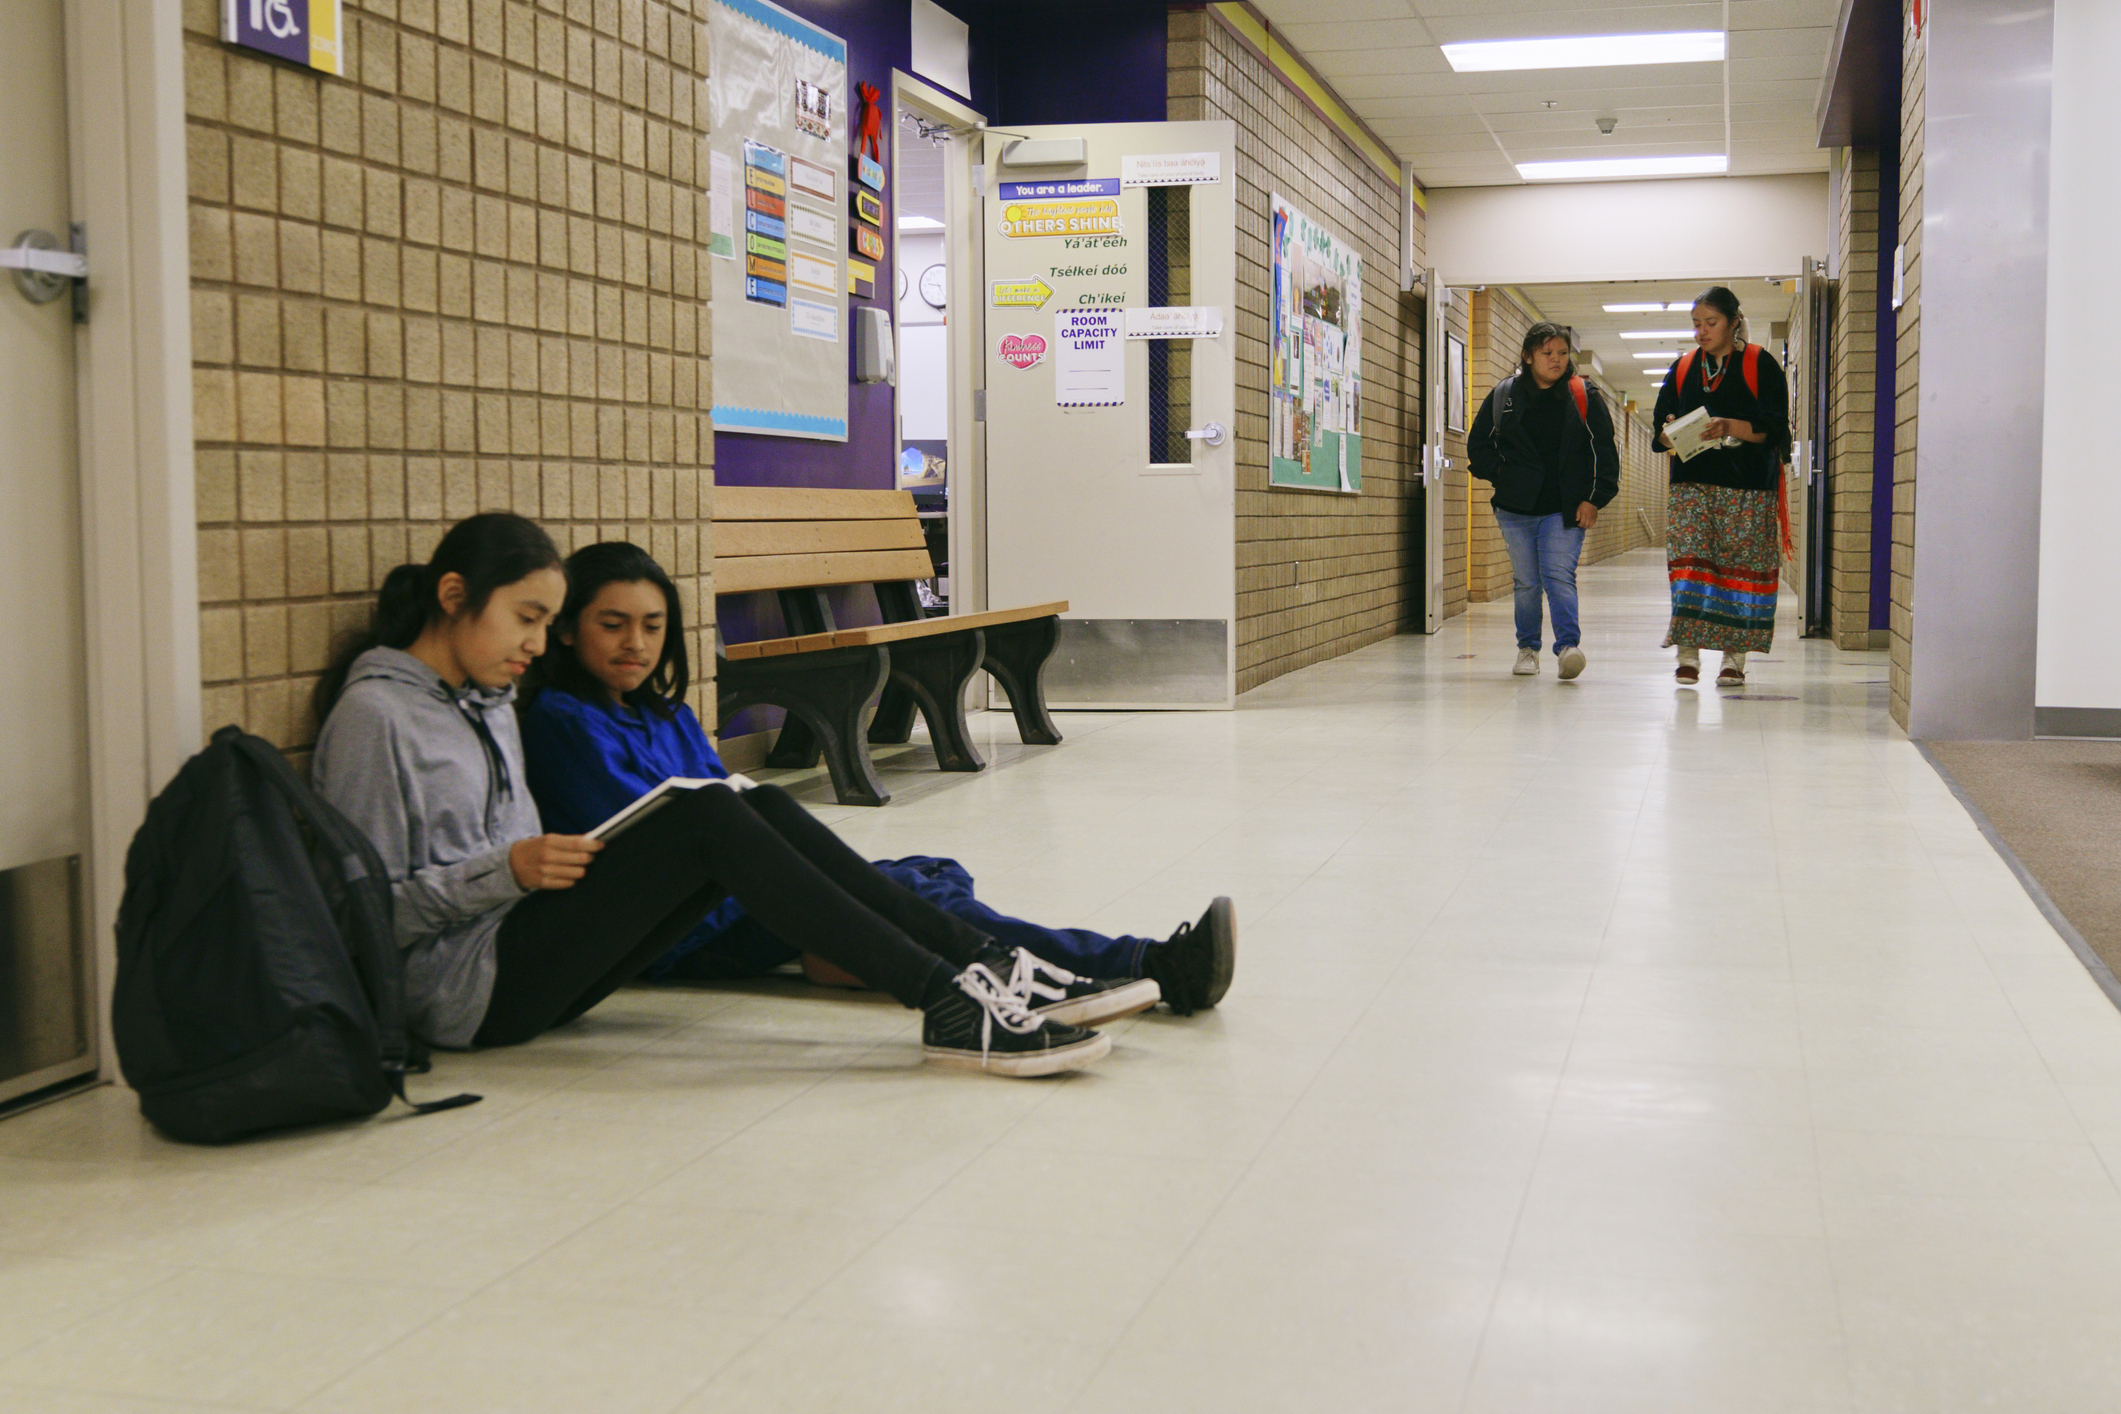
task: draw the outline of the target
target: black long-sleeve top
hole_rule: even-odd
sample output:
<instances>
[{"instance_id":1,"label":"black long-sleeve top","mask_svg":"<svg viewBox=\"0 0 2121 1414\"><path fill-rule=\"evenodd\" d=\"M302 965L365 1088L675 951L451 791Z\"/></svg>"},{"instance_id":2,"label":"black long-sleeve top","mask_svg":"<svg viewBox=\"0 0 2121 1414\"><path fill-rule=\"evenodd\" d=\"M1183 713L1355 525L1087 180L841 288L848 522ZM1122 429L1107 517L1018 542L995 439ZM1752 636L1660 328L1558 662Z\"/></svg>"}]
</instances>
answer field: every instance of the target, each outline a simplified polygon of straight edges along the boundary
<instances>
[{"instance_id":1,"label":"black long-sleeve top","mask_svg":"<svg viewBox=\"0 0 2121 1414\"><path fill-rule=\"evenodd\" d=\"M1764 442L1707 450L1687 463L1670 457L1671 482L1727 486L1751 490L1773 490L1789 435L1789 397L1785 372L1764 347L1758 355L1758 395L1747 386L1744 375L1744 347L1735 347L1714 390L1707 387L1707 355L1695 352L1684 388L1677 386L1679 367L1676 361L1659 392L1651 423L1661 432L1668 416L1682 415L1705 403L1711 416L1743 420L1767 438Z\"/></svg>"}]
</instances>

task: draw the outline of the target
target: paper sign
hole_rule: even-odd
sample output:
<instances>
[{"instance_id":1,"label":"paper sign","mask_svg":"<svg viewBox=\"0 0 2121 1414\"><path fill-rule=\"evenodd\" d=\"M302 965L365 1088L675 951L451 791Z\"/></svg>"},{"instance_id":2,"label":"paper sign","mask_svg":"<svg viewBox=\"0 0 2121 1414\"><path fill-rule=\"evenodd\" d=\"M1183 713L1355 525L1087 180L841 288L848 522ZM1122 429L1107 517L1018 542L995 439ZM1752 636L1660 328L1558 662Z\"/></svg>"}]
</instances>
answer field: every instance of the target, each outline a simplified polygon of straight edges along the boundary
<instances>
[{"instance_id":1,"label":"paper sign","mask_svg":"<svg viewBox=\"0 0 2121 1414\"><path fill-rule=\"evenodd\" d=\"M787 303L786 284L779 280L770 280L747 275L745 281L745 296L748 301L779 306Z\"/></svg>"},{"instance_id":2,"label":"paper sign","mask_svg":"<svg viewBox=\"0 0 2121 1414\"><path fill-rule=\"evenodd\" d=\"M1060 406L1107 407L1125 404L1125 350L1121 313L1118 309L1066 310L1056 311L1055 368L1056 403Z\"/></svg>"},{"instance_id":3,"label":"paper sign","mask_svg":"<svg viewBox=\"0 0 2121 1414\"><path fill-rule=\"evenodd\" d=\"M1035 278L1027 281L997 281L992 283L992 305L996 308L1020 308L1041 309L1055 291L1041 279Z\"/></svg>"},{"instance_id":4,"label":"paper sign","mask_svg":"<svg viewBox=\"0 0 2121 1414\"><path fill-rule=\"evenodd\" d=\"M881 261L885 256L885 244L879 231L855 222L851 227L852 237L852 248L855 253L873 261Z\"/></svg>"},{"instance_id":5,"label":"paper sign","mask_svg":"<svg viewBox=\"0 0 2121 1414\"><path fill-rule=\"evenodd\" d=\"M1222 331L1222 312L1220 307L1203 306L1199 307L1164 307L1130 308L1123 311L1125 335L1128 339L1219 337Z\"/></svg>"},{"instance_id":6,"label":"paper sign","mask_svg":"<svg viewBox=\"0 0 2121 1414\"><path fill-rule=\"evenodd\" d=\"M854 194L854 208L857 215L862 221L871 225L881 225L883 207L879 198L866 190L856 190Z\"/></svg>"},{"instance_id":7,"label":"paper sign","mask_svg":"<svg viewBox=\"0 0 2121 1414\"><path fill-rule=\"evenodd\" d=\"M838 311L834 306L798 297L789 299L790 331L799 336L834 342L838 341Z\"/></svg>"},{"instance_id":8,"label":"paper sign","mask_svg":"<svg viewBox=\"0 0 2121 1414\"><path fill-rule=\"evenodd\" d=\"M836 246L837 222L836 217L801 206L789 208L787 219L788 233L796 238L813 242L829 249Z\"/></svg>"},{"instance_id":9,"label":"paper sign","mask_svg":"<svg viewBox=\"0 0 2121 1414\"><path fill-rule=\"evenodd\" d=\"M1127 187L1213 184L1220 181L1220 152L1200 152L1122 156L1120 185Z\"/></svg>"},{"instance_id":10,"label":"paper sign","mask_svg":"<svg viewBox=\"0 0 2121 1414\"><path fill-rule=\"evenodd\" d=\"M1007 238L1055 236L1109 235L1122 234L1117 178L1069 182L1001 183L1002 197L999 230ZM1037 195L1049 191L1062 193L1054 196Z\"/></svg>"},{"instance_id":11,"label":"paper sign","mask_svg":"<svg viewBox=\"0 0 2121 1414\"><path fill-rule=\"evenodd\" d=\"M745 225L747 233L780 241L787 237L787 225L783 220L754 211L747 211Z\"/></svg>"},{"instance_id":12,"label":"paper sign","mask_svg":"<svg viewBox=\"0 0 2121 1414\"><path fill-rule=\"evenodd\" d=\"M743 154L746 166L777 175L786 175L786 155L779 150L747 139L744 144Z\"/></svg>"},{"instance_id":13,"label":"paper sign","mask_svg":"<svg viewBox=\"0 0 2121 1414\"><path fill-rule=\"evenodd\" d=\"M816 196L827 202L836 204L838 187L836 174L829 168L799 157L790 157L788 167L789 184L798 192Z\"/></svg>"},{"instance_id":14,"label":"paper sign","mask_svg":"<svg viewBox=\"0 0 2121 1414\"><path fill-rule=\"evenodd\" d=\"M711 180L709 205L710 225L709 249L716 256L732 258L736 255L735 234L735 199L737 187L734 161L728 154L717 151L710 154Z\"/></svg>"},{"instance_id":15,"label":"paper sign","mask_svg":"<svg viewBox=\"0 0 2121 1414\"><path fill-rule=\"evenodd\" d=\"M865 299L873 299L875 291L875 267L862 261L850 259L848 263L848 294Z\"/></svg>"},{"instance_id":16,"label":"paper sign","mask_svg":"<svg viewBox=\"0 0 2121 1414\"><path fill-rule=\"evenodd\" d=\"M865 154L858 154L858 180L864 185L880 193L885 186L885 169L879 161Z\"/></svg>"},{"instance_id":17,"label":"paper sign","mask_svg":"<svg viewBox=\"0 0 2121 1414\"><path fill-rule=\"evenodd\" d=\"M343 76L342 20L340 0L223 0L222 38L229 43L268 54L320 72Z\"/></svg>"},{"instance_id":18,"label":"paper sign","mask_svg":"<svg viewBox=\"0 0 2121 1414\"><path fill-rule=\"evenodd\" d=\"M821 85L797 78L795 82L795 124L799 131L816 138L829 141L832 136L832 93Z\"/></svg>"},{"instance_id":19,"label":"paper sign","mask_svg":"<svg viewBox=\"0 0 2121 1414\"><path fill-rule=\"evenodd\" d=\"M789 281L793 284L819 290L831 294L838 294L839 269L836 261L820 259L799 250L790 253L788 260Z\"/></svg>"},{"instance_id":20,"label":"paper sign","mask_svg":"<svg viewBox=\"0 0 2121 1414\"><path fill-rule=\"evenodd\" d=\"M786 243L782 240L750 232L746 238L746 252L753 256L761 256L776 260L786 260L788 253Z\"/></svg>"},{"instance_id":21,"label":"paper sign","mask_svg":"<svg viewBox=\"0 0 2121 1414\"><path fill-rule=\"evenodd\" d=\"M1015 334L1005 334L997 345L997 355L1004 362L1020 370L1026 370L1043 361L1048 347L1046 339L1038 334L1021 335Z\"/></svg>"},{"instance_id":22,"label":"paper sign","mask_svg":"<svg viewBox=\"0 0 2121 1414\"><path fill-rule=\"evenodd\" d=\"M1067 179L1015 182L1004 182L999 185L999 195L1002 201L1101 197L1116 197L1121 189L1118 179Z\"/></svg>"},{"instance_id":23,"label":"paper sign","mask_svg":"<svg viewBox=\"0 0 2121 1414\"><path fill-rule=\"evenodd\" d=\"M768 170L759 167L746 165L746 183L749 188L776 197L784 197L787 189L785 179Z\"/></svg>"}]
</instances>

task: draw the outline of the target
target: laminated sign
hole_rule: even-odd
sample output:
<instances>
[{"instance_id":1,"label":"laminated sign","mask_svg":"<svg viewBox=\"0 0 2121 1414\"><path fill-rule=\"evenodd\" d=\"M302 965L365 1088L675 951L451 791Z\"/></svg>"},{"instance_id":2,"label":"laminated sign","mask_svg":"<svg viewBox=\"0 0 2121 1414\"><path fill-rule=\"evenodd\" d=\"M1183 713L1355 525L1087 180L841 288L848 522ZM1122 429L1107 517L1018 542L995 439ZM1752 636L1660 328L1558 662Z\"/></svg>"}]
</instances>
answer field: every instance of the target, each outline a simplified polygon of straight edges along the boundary
<instances>
[{"instance_id":1,"label":"laminated sign","mask_svg":"<svg viewBox=\"0 0 2121 1414\"><path fill-rule=\"evenodd\" d=\"M1123 234L1119 204L1120 182L1117 178L1028 182L1001 183L999 233L1008 238Z\"/></svg>"},{"instance_id":2,"label":"laminated sign","mask_svg":"<svg viewBox=\"0 0 2121 1414\"><path fill-rule=\"evenodd\" d=\"M222 39L229 43L278 57L317 71L339 76L344 73L340 0L222 0Z\"/></svg>"}]
</instances>

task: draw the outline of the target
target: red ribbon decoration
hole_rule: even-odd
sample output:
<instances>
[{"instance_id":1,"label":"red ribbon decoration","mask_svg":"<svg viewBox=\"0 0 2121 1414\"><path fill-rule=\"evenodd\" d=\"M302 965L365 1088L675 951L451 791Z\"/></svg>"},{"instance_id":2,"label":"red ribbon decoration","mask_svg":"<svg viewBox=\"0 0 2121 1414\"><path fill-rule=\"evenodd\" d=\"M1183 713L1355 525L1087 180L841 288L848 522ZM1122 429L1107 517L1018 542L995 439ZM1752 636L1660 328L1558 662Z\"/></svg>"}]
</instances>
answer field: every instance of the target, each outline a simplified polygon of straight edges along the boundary
<instances>
[{"instance_id":1,"label":"red ribbon decoration","mask_svg":"<svg viewBox=\"0 0 2121 1414\"><path fill-rule=\"evenodd\" d=\"M858 137L858 152L881 162L880 131L881 127L880 90L873 84L864 82L857 85L857 94L861 102L860 125Z\"/></svg>"}]
</instances>

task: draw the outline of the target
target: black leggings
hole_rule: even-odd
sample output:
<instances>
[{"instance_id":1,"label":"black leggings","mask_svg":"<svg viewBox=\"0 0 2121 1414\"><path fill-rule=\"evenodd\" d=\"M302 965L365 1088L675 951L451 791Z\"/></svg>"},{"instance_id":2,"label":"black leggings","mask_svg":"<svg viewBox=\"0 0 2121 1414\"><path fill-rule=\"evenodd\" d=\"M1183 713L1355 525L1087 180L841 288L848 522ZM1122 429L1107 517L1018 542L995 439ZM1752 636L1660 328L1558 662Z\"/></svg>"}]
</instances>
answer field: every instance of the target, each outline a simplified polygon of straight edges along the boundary
<instances>
[{"instance_id":1,"label":"black leggings","mask_svg":"<svg viewBox=\"0 0 2121 1414\"><path fill-rule=\"evenodd\" d=\"M714 785L686 793L612 841L570 889L535 892L508 912L497 935L495 986L475 1044L515 1045L581 1015L642 971L697 925L727 892L772 933L914 1006L976 956L989 937L886 878L778 787L762 786L743 792Z\"/></svg>"}]
</instances>

